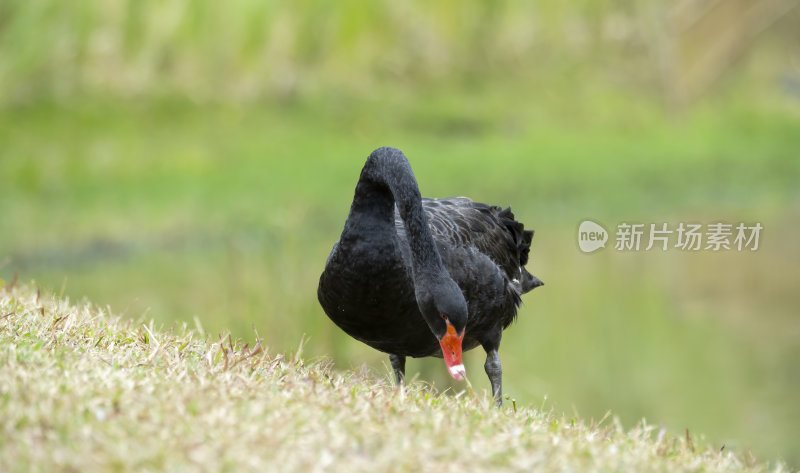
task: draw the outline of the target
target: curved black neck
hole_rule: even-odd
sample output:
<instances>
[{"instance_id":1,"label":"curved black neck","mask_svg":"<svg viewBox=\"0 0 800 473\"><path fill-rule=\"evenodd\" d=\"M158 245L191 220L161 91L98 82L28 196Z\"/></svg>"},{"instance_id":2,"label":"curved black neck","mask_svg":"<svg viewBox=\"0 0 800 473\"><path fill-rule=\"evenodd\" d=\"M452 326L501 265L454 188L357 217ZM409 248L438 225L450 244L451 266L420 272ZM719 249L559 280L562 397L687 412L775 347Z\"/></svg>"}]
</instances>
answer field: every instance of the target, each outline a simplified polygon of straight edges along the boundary
<instances>
[{"instance_id":1,"label":"curved black neck","mask_svg":"<svg viewBox=\"0 0 800 473\"><path fill-rule=\"evenodd\" d=\"M420 192L415 178L407 159L399 149L384 147L376 150L371 154L363 168L357 185L353 202L342 236L343 242L348 236L361 237L368 234L370 239L392 242L397 238L394 223L394 205L396 204L404 223L411 251L414 277L434 277L440 275L444 267L432 236L422 207Z\"/></svg>"}]
</instances>

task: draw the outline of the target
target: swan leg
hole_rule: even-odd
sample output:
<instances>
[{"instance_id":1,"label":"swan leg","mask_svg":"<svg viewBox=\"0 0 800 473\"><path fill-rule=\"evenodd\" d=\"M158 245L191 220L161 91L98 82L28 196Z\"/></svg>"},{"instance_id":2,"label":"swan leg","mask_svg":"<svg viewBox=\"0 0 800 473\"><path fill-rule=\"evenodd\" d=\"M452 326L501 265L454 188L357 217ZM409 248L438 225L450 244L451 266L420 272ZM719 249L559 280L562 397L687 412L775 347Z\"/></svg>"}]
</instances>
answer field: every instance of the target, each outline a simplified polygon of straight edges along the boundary
<instances>
[{"instance_id":1,"label":"swan leg","mask_svg":"<svg viewBox=\"0 0 800 473\"><path fill-rule=\"evenodd\" d=\"M499 353L497 348L486 349L487 357L484 366L487 375L490 381L492 388L493 397L495 400L495 405L498 407L502 407L503 403L502 398L502 370Z\"/></svg>"},{"instance_id":2,"label":"swan leg","mask_svg":"<svg viewBox=\"0 0 800 473\"><path fill-rule=\"evenodd\" d=\"M389 357L391 365L394 371L396 382L398 386L404 383L405 373L405 368L406 356L390 354Z\"/></svg>"}]
</instances>

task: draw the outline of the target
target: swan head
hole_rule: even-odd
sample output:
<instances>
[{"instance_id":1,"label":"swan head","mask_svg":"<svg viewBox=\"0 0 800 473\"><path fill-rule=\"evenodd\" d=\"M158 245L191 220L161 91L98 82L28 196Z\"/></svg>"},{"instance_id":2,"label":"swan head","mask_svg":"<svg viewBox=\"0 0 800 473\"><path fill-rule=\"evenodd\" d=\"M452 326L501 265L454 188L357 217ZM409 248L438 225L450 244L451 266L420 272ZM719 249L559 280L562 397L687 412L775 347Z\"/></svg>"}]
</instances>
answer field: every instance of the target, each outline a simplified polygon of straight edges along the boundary
<instances>
[{"instance_id":1,"label":"swan head","mask_svg":"<svg viewBox=\"0 0 800 473\"><path fill-rule=\"evenodd\" d=\"M466 373L462 359L462 343L464 338L467 319L467 306L466 301L459 287L450 277L428 284L417 285L417 299L421 312L433 334L439 342L442 352L442 356L448 369L449 374L456 380L462 380L466 378Z\"/></svg>"}]
</instances>

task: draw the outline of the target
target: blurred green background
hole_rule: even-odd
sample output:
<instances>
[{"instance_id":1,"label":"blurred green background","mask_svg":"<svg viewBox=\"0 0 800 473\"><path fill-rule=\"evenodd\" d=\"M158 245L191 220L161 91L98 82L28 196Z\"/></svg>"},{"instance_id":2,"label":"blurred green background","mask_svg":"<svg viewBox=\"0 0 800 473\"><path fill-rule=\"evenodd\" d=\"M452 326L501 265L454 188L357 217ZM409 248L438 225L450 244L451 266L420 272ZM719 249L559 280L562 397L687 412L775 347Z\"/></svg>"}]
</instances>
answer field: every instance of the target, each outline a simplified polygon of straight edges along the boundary
<instances>
[{"instance_id":1,"label":"blurred green background","mask_svg":"<svg viewBox=\"0 0 800 473\"><path fill-rule=\"evenodd\" d=\"M0 279L31 281L73 299L85 298L130 317L148 316L166 324L198 321L214 337L227 331L251 341L256 328L272 350L294 350L307 333L306 356L329 356L339 368L368 366L378 376L389 376L387 357L345 336L327 319L316 301L316 281L344 222L361 166L374 147L399 146L410 158L424 196L463 196L513 208L518 218L536 231L530 271L548 284L525 297L518 321L506 331L501 352L506 393L522 404L544 405L595 420L611 409L628 427L642 418L676 432L705 433L712 444L800 465L800 290L800 11L795 0L682 1L635 0L562 2L456 1L297 2L182 0L2 0L0 14ZM610 247L588 256L577 250L577 225L589 217L613 232L618 223L741 222L764 225L758 252L619 252ZM407 371L442 388L450 385L440 360L410 360ZM482 351L465 355L473 386L487 390Z\"/></svg>"}]
</instances>

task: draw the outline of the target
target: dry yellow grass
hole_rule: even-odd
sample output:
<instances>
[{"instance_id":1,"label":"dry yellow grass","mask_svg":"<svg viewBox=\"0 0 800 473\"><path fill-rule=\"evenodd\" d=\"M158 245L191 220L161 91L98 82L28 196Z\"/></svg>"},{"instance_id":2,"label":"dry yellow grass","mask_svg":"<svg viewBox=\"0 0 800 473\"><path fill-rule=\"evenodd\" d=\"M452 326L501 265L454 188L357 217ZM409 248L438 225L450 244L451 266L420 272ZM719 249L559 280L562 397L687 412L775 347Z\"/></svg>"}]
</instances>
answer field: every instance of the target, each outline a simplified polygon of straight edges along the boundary
<instances>
[{"instance_id":1,"label":"dry yellow grass","mask_svg":"<svg viewBox=\"0 0 800 473\"><path fill-rule=\"evenodd\" d=\"M345 472L422 471L451 472L476 471L690 471L695 472L784 471L784 467L756 463L752 458L700 445L683 435L672 435L642 424L626 432L612 417L600 422L570 419L545 410L508 406L503 410L491 408L490 398L472 393L438 394L418 383L403 389L392 387L387 373L381 378L360 373L334 371L327 361L271 353L260 345L247 347L229 339L215 341L183 326L164 331L147 324L121 319L89 304L72 305L29 287L0 288L0 471L171 471L341 471Z\"/></svg>"}]
</instances>

